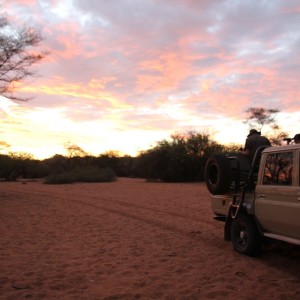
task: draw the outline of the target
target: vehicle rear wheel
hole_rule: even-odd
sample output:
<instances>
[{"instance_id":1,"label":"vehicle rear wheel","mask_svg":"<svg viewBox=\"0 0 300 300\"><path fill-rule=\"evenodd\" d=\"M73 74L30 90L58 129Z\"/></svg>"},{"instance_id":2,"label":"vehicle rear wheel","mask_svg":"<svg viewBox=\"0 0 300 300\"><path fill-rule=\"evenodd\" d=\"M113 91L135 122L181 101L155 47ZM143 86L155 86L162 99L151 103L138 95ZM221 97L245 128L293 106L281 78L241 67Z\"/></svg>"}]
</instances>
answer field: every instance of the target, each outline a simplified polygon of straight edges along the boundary
<instances>
[{"instance_id":1,"label":"vehicle rear wheel","mask_svg":"<svg viewBox=\"0 0 300 300\"><path fill-rule=\"evenodd\" d=\"M225 155L221 154L215 154L208 158L205 169L205 176L206 184L208 189L211 193L216 195L218 194L222 194L226 193L229 189L231 183L232 177L232 173L230 161Z\"/></svg>"},{"instance_id":2,"label":"vehicle rear wheel","mask_svg":"<svg viewBox=\"0 0 300 300\"><path fill-rule=\"evenodd\" d=\"M231 227L231 237L232 243L234 250L239 253L244 254L250 256L255 256L260 253L262 243L261 238L257 229L257 227L254 222L251 218L244 214L240 214L236 218L232 220Z\"/></svg>"}]
</instances>

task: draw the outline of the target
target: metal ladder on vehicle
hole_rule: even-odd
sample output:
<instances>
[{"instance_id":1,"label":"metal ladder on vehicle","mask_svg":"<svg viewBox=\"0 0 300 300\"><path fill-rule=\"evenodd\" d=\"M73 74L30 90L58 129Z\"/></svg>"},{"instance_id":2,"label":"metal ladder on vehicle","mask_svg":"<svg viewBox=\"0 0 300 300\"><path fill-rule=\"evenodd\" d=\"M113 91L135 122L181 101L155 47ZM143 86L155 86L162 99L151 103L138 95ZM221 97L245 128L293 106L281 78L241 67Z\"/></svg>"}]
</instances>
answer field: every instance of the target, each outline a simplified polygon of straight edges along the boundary
<instances>
[{"instance_id":1,"label":"metal ladder on vehicle","mask_svg":"<svg viewBox=\"0 0 300 300\"><path fill-rule=\"evenodd\" d=\"M239 160L235 157L231 157L230 159L235 160L236 166L234 182L233 194L232 198L232 202L230 208L230 210L231 218L234 219L236 218L238 214L244 200L244 194L245 194L244 190L245 190L243 186L241 186L240 169L240 164Z\"/></svg>"},{"instance_id":2,"label":"metal ladder on vehicle","mask_svg":"<svg viewBox=\"0 0 300 300\"><path fill-rule=\"evenodd\" d=\"M241 185L240 182L240 169L238 160L237 162L237 169L232 200L232 202L230 208L230 214L232 219L238 218L237 217L244 202L245 198L246 191L249 187L253 189L255 184L253 178L254 177L254 173L258 167L262 151L269 146L260 146L256 151L256 152L252 161L248 176L246 181L245 184Z\"/></svg>"},{"instance_id":3,"label":"metal ladder on vehicle","mask_svg":"<svg viewBox=\"0 0 300 300\"><path fill-rule=\"evenodd\" d=\"M246 187L248 186L243 186L243 188L242 186L238 192L234 192L232 201L231 206L230 212L231 214L231 218L234 219L237 217L241 207L242 207L243 203L244 203Z\"/></svg>"}]
</instances>

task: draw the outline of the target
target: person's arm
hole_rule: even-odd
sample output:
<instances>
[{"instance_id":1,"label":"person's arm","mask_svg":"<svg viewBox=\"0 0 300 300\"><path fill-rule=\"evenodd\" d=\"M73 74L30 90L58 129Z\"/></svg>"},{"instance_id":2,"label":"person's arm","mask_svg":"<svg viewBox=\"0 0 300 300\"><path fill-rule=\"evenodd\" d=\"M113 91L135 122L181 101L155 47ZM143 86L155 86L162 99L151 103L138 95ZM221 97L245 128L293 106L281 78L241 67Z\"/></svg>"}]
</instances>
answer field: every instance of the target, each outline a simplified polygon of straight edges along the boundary
<instances>
[{"instance_id":1,"label":"person's arm","mask_svg":"<svg viewBox=\"0 0 300 300\"><path fill-rule=\"evenodd\" d=\"M247 137L244 148L242 153L246 155L250 155L249 146L249 142Z\"/></svg>"},{"instance_id":2,"label":"person's arm","mask_svg":"<svg viewBox=\"0 0 300 300\"><path fill-rule=\"evenodd\" d=\"M244 150L242 152L243 154L248 155L250 154L249 149L244 148Z\"/></svg>"}]
</instances>

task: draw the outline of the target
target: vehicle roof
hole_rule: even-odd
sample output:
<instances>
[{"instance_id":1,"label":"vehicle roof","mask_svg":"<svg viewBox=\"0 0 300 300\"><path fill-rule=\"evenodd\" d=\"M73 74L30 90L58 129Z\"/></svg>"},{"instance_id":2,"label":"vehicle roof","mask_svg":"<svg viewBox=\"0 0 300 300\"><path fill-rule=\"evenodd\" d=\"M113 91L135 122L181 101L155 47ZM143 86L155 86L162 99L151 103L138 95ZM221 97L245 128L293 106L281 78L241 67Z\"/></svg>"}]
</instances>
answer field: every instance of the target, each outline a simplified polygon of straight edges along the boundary
<instances>
[{"instance_id":1,"label":"vehicle roof","mask_svg":"<svg viewBox=\"0 0 300 300\"><path fill-rule=\"evenodd\" d=\"M276 146L268 147L265 149L264 149L262 153L278 152L279 150L279 152L284 151L300 149L300 144L290 144L292 145Z\"/></svg>"}]
</instances>

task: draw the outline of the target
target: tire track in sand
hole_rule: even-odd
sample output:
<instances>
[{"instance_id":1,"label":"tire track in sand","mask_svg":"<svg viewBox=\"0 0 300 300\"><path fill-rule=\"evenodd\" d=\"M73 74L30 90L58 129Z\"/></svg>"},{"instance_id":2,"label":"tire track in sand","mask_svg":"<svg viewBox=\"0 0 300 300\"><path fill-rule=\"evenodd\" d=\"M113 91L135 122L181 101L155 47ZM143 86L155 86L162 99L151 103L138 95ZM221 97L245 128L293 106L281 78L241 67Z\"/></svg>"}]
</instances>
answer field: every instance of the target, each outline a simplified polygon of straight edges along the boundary
<instances>
[{"instance_id":1,"label":"tire track in sand","mask_svg":"<svg viewBox=\"0 0 300 300\"><path fill-rule=\"evenodd\" d=\"M6 188L2 193L7 193L17 195L20 197L28 196L41 197L57 201L66 201L70 203L75 203L81 206L96 209L100 209L107 212L120 215L121 216L156 227L162 230L166 230L188 238L197 241L205 242L207 244L213 245L216 239L218 240L222 239L222 224L213 220L208 220L202 219L198 219L193 216L178 213L143 205L139 205L114 198L110 199L96 197L94 196L84 195L84 200L75 199L80 195L69 193L67 197L53 191L50 192L42 190L26 190L18 191ZM179 219L186 219L185 227L177 226L183 223L177 220ZM201 230L201 224L205 224L205 230ZM99 201L96 205L95 201ZM98 203L101 201L102 205Z\"/></svg>"}]
</instances>

